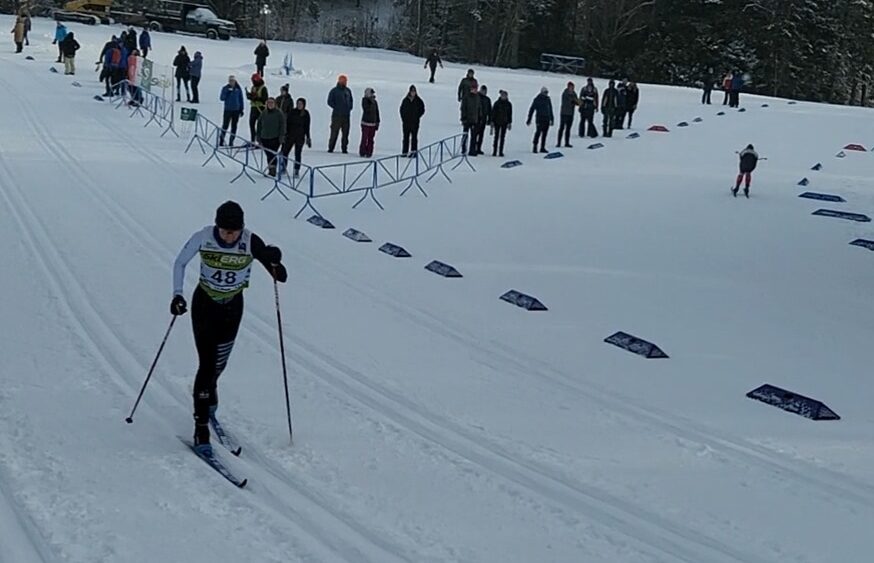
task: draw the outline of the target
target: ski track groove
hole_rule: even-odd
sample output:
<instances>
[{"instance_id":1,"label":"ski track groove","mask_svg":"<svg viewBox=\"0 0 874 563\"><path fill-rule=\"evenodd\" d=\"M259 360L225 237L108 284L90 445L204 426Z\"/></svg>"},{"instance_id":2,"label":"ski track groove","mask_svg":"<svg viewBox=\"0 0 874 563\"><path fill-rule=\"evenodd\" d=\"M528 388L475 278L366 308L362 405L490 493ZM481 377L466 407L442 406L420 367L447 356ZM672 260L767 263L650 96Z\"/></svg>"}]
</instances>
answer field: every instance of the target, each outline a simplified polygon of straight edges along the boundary
<instances>
[{"instance_id":1,"label":"ski track groove","mask_svg":"<svg viewBox=\"0 0 874 563\"><path fill-rule=\"evenodd\" d=\"M695 563L705 560L715 561L712 557L689 551L682 543L660 537L646 528L656 527L687 542L696 544L731 560L748 562L767 561L748 553L743 553L728 545L677 524L600 490L570 481L556 471L529 460L518 460L514 453L495 443L483 444L482 439L451 420L426 411L421 406L390 390L369 380L365 375L321 352L315 346L294 335L290 337L302 352L313 355L319 362L314 362L300 354L288 353L314 375L319 376L369 408L391 418L401 426L455 454L544 498L581 514L596 514L599 522L633 540L672 556L682 555L683 560ZM262 327L258 332L259 339L265 342L272 341L272 324L256 313L252 313ZM350 377L360 386L353 386L343 381L343 375ZM568 491L579 498L575 504L566 499ZM138 225L142 235L154 239L145 229ZM152 154L150 160L166 161ZM130 215L124 213L128 220L137 223ZM326 364L331 369L326 369L318 363ZM637 531L633 534L628 533L632 528ZM365 398L362 392L372 395ZM165 246L156 240L158 246ZM446 433L456 434L454 438Z\"/></svg>"},{"instance_id":2,"label":"ski track groove","mask_svg":"<svg viewBox=\"0 0 874 563\"><path fill-rule=\"evenodd\" d=\"M0 502L2 506L0 510L0 522L2 522L2 512L5 506L16 521L20 530L24 535L30 547L31 554L30 558L23 560L16 560L16 563L30 563L34 562L53 563L58 560L58 556L48 540L42 533L30 514L22 507L10 489L11 482L7 480L6 470L0 466ZM8 542L13 535L12 530L4 529L3 533ZM25 554L16 548L14 556L19 557ZM1 553L4 548L0 548Z\"/></svg>"},{"instance_id":3,"label":"ski track groove","mask_svg":"<svg viewBox=\"0 0 874 563\"><path fill-rule=\"evenodd\" d=\"M118 338L93 306L87 305L85 311L76 311L67 299L61 299L70 317L82 330L89 340L92 356L103 359L104 371L110 374L118 388L129 393L136 390L138 384L119 377L118 374L128 372L131 365L142 371L144 365ZM30 248L43 252L35 252L57 295L63 297L73 297L73 303L90 303L90 299L68 266L52 247L48 233L19 192L16 197L20 200L17 207L5 193L4 198L22 229L28 235ZM391 544L376 533L368 531L355 519L333 507L327 506L305 487L289 480L287 473L275 468L255 468L270 475L267 481L278 481L281 487L292 491L295 496L304 498L344 526L352 530L393 560L413 561L410 555L404 553L405 548ZM271 495L269 499L272 511L347 561L385 561L385 558L371 559L354 546L338 546L336 539L336 526L315 528L313 519L301 514L292 503L279 503L280 495ZM42 135L47 135L24 104L19 104L25 112L25 118L36 134L39 141L51 154L56 154L54 149L63 155L62 161L74 169L78 168L78 164L59 142L53 147L44 142ZM114 341L116 351L110 358L97 343ZM182 406L182 400L159 385L162 395ZM3 162L3 171L11 187L14 183L14 175ZM56 277L56 271L61 271L69 282L63 285ZM31 223L23 220L19 209L24 209ZM52 255L51 265L43 259L42 255ZM36 233L27 224L38 226L40 232ZM257 510L258 506L248 500L248 505ZM277 510L276 505L283 505L283 510ZM84 181L88 182L88 177L79 177ZM134 236L133 232L126 228L130 235ZM83 317L91 317L85 322ZM103 203L98 197L94 200Z\"/></svg>"}]
</instances>

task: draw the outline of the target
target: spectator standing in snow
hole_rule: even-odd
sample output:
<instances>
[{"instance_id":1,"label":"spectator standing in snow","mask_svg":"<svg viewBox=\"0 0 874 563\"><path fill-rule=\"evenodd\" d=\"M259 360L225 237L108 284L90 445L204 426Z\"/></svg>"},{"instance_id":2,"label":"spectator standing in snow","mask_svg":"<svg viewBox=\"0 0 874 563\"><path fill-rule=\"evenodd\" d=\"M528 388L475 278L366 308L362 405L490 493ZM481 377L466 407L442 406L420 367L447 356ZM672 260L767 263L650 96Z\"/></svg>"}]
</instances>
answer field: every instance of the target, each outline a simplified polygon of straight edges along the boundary
<instances>
[{"instance_id":1,"label":"spectator standing in snow","mask_svg":"<svg viewBox=\"0 0 874 563\"><path fill-rule=\"evenodd\" d=\"M618 102L618 93L614 80L609 80L608 87L604 92L601 101L601 110L603 118L602 123L603 132L602 133L604 137L612 137L615 124L615 118Z\"/></svg>"},{"instance_id":2,"label":"spectator standing in snow","mask_svg":"<svg viewBox=\"0 0 874 563\"><path fill-rule=\"evenodd\" d=\"M21 53L23 50L25 34L25 23L23 15L19 14L16 19L14 26L11 31L16 47L16 53Z\"/></svg>"},{"instance_id":3,"label":"spectator standing in snow","mask_svg":"<svg viewBox=\"0 0 874 563\"><path fill-rule=\"evenodd\" d=\"M614 123L614 129L624 129L624 120L627 110L627 86L628 84L627 79L623 79L617 88L616 109Z\"/></svg>"},{"instance_id":4,"label":"spectator standing in snow","mask_svg":"<svg viewBox=\"0 0 874 563\"><path fill-rule=\"evenodd\" d=\"M64 57L65 75L75 75L75 66L74 62L76 53L79 49L80 45L74 37L74 32L68 32L68 33L61 43L61 49Z\"/></svg>"},{"instance_id":5,"label":"spectator standing in snow","mask_svg":"<svg viewBox=\"0 0 874 563\"><path fill-rule=\"evenodd\" d=\"M264 77L264 68L266 67L267 59L270 53L267 45L266 40L262 40L253 52L256 58L255 65L256 63L256 71L260 76Z\"/></svg>"},{"instance_id":6,"label":"spectator standing in snow","mask_svg":"<svg viewBox=\"0 0 874 563\"><path fill-rule=\"evenodd\" d=\"M138 49L134 49L128 57L127 74L127 78L129 85L129 90L131 97L131 105L137 105L142 103L142 95L141 90L138 84L138 75L140 64L140 58Z\"/></svg>"},{"instance_id":7,"label":"spectator standing in snow","mask_svg":"<svg viewBox=\"0 0 874 563\"><path fill-rule=\"evenodd\" d=\"M701 103L709 105L711 104L711 95L713 87L714 82L713 69L709 67L701 78L703 91Z\"/></svg>"},{"instance_id":8,"label":"spectator standing in snow","mask_svg":"<svg viewBox=\"0 0 874 563\"><path fill-rule=\"evenodd\" d=\"M294 101L289 93L289 84L285 84L280 87L280 95L276 99L277 108L287 116L294 106Z\"/></svg>"},{"instance_id":9,"label":"spectator standing in snow","mask_svg":"<svg viewBox=\"0 0 874 563\"><path fill-rule=\"evenodd\" d=\"M467 134L462 140L462 153L467 152L471 156L476 156L477 152L475 139L476 135L475 131L480 118L481 107L482 108L476 82L475 80L470 83L469 92L461 99L460 118L463 128L463 132Z\"/></svg>"},{"instance_id":10,"label":"spectator standing in snow","mask_svg":"<svg viewBox=\"0 0 874 563\"><path fill-rule=\"evenodd\" d=\"M756 168L759 156L754 149L753 145L749 144L746 148L739 153L739 171L734 188L732 190L732 194L736 197L742 181L743 180L745 184L744 190L744 194L748 199L751 180L751 174Z\"/></svg>"},{"instance_id":11,"label":"spectator standing in snow","mask_svg":"<svg viewBox=\"0 0 874 563\"><path fill-rule=\"evenodd\" d=\"M281 143L286 138L286 117L278 109L274 98L270 97L265 104L265 109L259 117L256 126L256 142L264 148L267 157L268 165L268 174L271 176L276 176L277 170L276 166L277 162L277 157Z\"/></svg>"},{"instance_id":12,"label":"spectator standing in snow","mask_svg":"<svg viewBox=\"0 0 874 563\"><path fill-rule=\"evenodd\" d=\"M476 146L476 155L483 155L482 146L486 130L491 123L491 117L492 105L490 97L487 94L488 90L486 85L482 85L479 91L480 111L475 132Z\"/></svg>"},{"instance_id":13,"label":"spectator standing in snow","mask_svg":"<svg viewBox=\"0 0 874 563\"><path fill-rule=\"evenodd\" d=\"M587 137L594 138L598 136L597 130L594 124L594 116L599 107L599 93L595 86L592 78L588 78L586 86L581 90L580 97L580 109L581 119L579 129L579 137Z\"/></svg>"},{"instance_id":14,"label":"spectator standing in snow","mask_svg":"<svg viewBox=\"0 0 874 563\"><path fill-rule=\"evenodd\" d=\"M539 94L533 100L529 110L526 123L529 127L534 117L536 129L533 142L533 152L538 153L538 143L540 146L539 152L544 153L548 152L545 146L549 127L554 126L554 115L552 103L546 87L542 87Z\"/></svg>"},{"instance_id":15,"label":"spectator standing in snow","mask_svg":"<svg viewBox=\"0 0 874 563\"><path fill-rule=\"evenodd\" d=\"M293 56L290 50L286 52L283 61L282 68L286 76L290 75L290 73L294 70L293 63Z\"/></svg>"},{"instance_id":16,"label":"spectator standing in snow","mask_svg":"<svg viewBox=\"0 0 874 563\"><path fill-rule=\"evenodd\" d=\"M366 158L372 157L374 150L374 144L375 136L380 124L380 116L376 93L372 88L366 88L364 96L362 100L362 111L361 126L362 136L359 148L359 156Z\"/></svg>"},{"instance_id":17,"label":"spectator standing in snow","mask_svg":"<svg viewBox=\"0 0 874 563\"><path fill-rule=\"evenodd\" d=\"M128 52L132 52L138 48L138 40L137 33L132 25L127 31L125 46Z\"/></svg>"},{"instance_id":18,"label":"spectator standing in snow","mask_svg":"<svg viewBox=\"0 0 874 563\"><path fill-rule=\"evenodd\" d=\"M189 89L190 75L190 68L191 60L184 46L181 46L173 62L175 68L176 88L176 102L181 101L181 88L183 84L186 92L186 101L190 101L190 93Z\"/></svg>"},{"instance_id":19,"label":"spectator standing in snow","mask_svg":"<svg viewBox=\"0 0 874 563\"><path fill-rule=\"evenodd\" d=\"M289 111L286 116L286 138L282 150L284 157L287 158L292 148L294 149L294 176L298 178L301 165L304 144L311 149L312 143L310 135L310 115L306 108L306 100L303 98L298 98L296 102L296 106Z\"/></svg>"},{"instance_id":20,"label":"spectator standing in snow","mask_svg":"<svg viewBox=\"0 0 874 563\"><path fill-rule=\"evenodd\" d=\"M114 92L112 86L115 82L114 77L113 64L117 65L121 55L120 49L118 51L117 38L112 35L112 39L105 44L100 55L100 63L102 63L102 68L99 77L99 81L105 81L105 96L110 96Z\"/></svg>"},{"instance_id":21,"label":"spectator standing in snow","mask_svg":"<svg viewBox=\"0 0 874 563\"><path fill-rule=\"evenodd\" d=\"M338 137L342 131L341 146L342 153L346 154L348 150L351 113L353 108L353 99L351 90L347 87L348 79L346 75L342 74L338 77L336 86L330 91L327 100L327 104L332 110L329 142L328 145L328 152L333 154L337 141Z\"/></svg>"},{"instance_id":22,"label":"spectator standing in snow","mask_svg":"<svg viewBox=\"0 0 874 563\"><path fill-rule=\"evenodd\" d=\"M474 89L478 87L478 83L474 76L474 70L469 68L464 79L462 79L459 84L457 93L457 97L459 104L464 99L473 87Z\"/></svg>"},{"instance_id":23,"label":"spectator standing in snow","mask_svg":"<svg viewBox=\"0 0 874 563\"><path fill-rule=\"evenodd\" d=\"M729 106L735 108L739 108L739 97L744 85L744 78L740 71L735 71L731 82L730 99Z\"/></svg>"},{"instance_id":24,"label":"spectator standing in snow","mask_svg":"<svg viewBox=\"0 0 874 563\"><path fill-rule=\"evenodd\" d=\"M435 75L438 64L439 64L440 68L443 68L443 64L441 58L436 50L432 50L426 59L424 68L430 68L430 75L429 82L434 84L435 80Z\"/></svg>"},{"instance_id":25,"label":"spectator standing in snow","mask_svg":"<svg viewBox=\"0 0 874 563\"><path fill-rule=\"evenodd\" d=\"M143 30L140 34L139 39L139 45L143 58L147 58L149 50L151 50L151 40L150 33L147 26Z\"/></svg>"},{"instance_id":26,"label":"spectator standing in snow","mask_svg":"<svg viewBox=\"0 0 874 563\"><path fill-rule=\"evenodd\" d=\"M57 22L56 27L53 43L58 46L58 58L56 62L61 63L63 55L61 48L61 41L65 38L67 33L67 29L61 22Z\"/></svg>"},{"instance_id":27,"label":"spectator standing in snow","mask_svg":"<svg viewBox=\"0 0 874 563\"><path fill-rule=\"evenodd\" d=\"M192 60L189 68L191 84L191 103L198 104L199 102L199 84L201 80L203 63L203 57L200 51L196 51Z\"/></svg>"},{"instance_id":28,"label":"spectator standing in snow","mask_svg":"<svg viewBox=\"0 0 874 563\"><path fill-rule=\"evenodd\" d=\"M558 132L557 147L562 147L562 137L564 137L564 143L566 148L573 148L569 141L575 113L580 100L575 90L575 86L573 82L568 82L565 90L562 92L560 110L560 126Z\"/></svg>"},{"instance_id":29,"label":"spectator standing in snow","mask_svg":"<svg viewBox=\"0 0 874 563\"><path fill-rule=\"evenodd\" d=\"M722 84L722 88L724 92L724 96L723 105L727 105L730 100L730 95L731 87L733 76L731 72L729 72L723 77Z\"/></svg>"},{"instance_id":30,"label":"spectator standing in snow","mask_svg":"<svg viewBox=\"0 0 874 563\"><path fill-rule=\"evenodd\" d=\"M230 146L234 145L235 138L239 119L244 114L244 101L242 89L237 82L235 76L232 75L228 77L228 83L222 89L220 93L220 99L224 104L222 131L219 140L219 146L224 146L225 142L225 135L229 126L231 127Z\"/></svg>"},{"instance_id":31,"label":"spectator standing in snow","mask_svg":"<svg viewBox=\"0 0 874 563\"><path fill-rule=\"evenodd\" d=\"M418 96L416 86L410 85L407 96L402 100L400 107L400 115L402 122L403 139L402 144L402 156L415 156L418 150L418 135L421 119L425 112L425 106L423 100Z\"/></svg>"},{"instance_id":32,"label":"spectator standing in snow","mask_svg":"<svg viewBox=\"0 0 874 563\"><path fill-rule=\"evenodd\" d=\"M628 119L628 123L627 127L630 129L632 125L632 118L638 106L640 95L639 88L635 82L630 82L627 87L626 96L626 114Z\"/></svg>"},{"instance_id":33,"label":"spectator standing in snow","mask_svg":"<svg viewBox=\"0 0 874 563\"><path fill-rule=\"evenodd\" d=\"M266 106L266 102L269 96L268 90L260 74L254 73L251 77L251 86L246 94L250 104L250 115L249 119L250 137L253 141L256 137L256 126L258 119Z\"/></svg>"},{"instance_id":34,"label":"spectator standing in snow","mask_svg":"<svg viewBox=\"0 0 874 563\"><path fill-rule=\"evenodd\" d=\"M29 14L25 12L24 17L24 37L25 45L29 47L29 37L28 39L29 34L32 29L32 23L31 18Z\"/></svg>"},{"instance_id":35,"label":"spectator standing in snow","mask_svg":"<svg viewBox=\"0 0 874 563\"><path fill-rule=\"evenodd\" d=\"M492 121L491 132L494 137L492 156L504 157L504 144L507 131L511 129L512 121L512 104L509 100L507 91L499 90L499 96L492 108Z\"/></svg>"}]
</instances>

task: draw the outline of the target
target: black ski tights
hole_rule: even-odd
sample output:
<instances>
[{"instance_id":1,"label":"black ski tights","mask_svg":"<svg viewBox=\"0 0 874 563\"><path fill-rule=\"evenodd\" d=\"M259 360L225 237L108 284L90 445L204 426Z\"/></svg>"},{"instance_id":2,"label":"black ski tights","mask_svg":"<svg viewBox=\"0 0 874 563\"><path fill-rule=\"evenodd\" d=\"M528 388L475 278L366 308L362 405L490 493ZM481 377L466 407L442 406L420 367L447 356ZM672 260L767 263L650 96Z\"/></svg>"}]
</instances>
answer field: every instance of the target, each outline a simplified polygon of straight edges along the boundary
<instances>
[{"instance_id":1,"label":"black ski tights","mask_svg":"<svg viewBox=\"0 0 874 563\"><path fill-rule=\"evenodd\" d=\"M192 322L194 337L199 359L199 365L194 384L193 398L194 402L194 416L196 424L208 425L210 407L218 404L217 380L225 368L236 338L243 311L243 293L238 294L226 303L219 303L210 298L199 285L192 298Z\"/></svg>"}]
</instances>

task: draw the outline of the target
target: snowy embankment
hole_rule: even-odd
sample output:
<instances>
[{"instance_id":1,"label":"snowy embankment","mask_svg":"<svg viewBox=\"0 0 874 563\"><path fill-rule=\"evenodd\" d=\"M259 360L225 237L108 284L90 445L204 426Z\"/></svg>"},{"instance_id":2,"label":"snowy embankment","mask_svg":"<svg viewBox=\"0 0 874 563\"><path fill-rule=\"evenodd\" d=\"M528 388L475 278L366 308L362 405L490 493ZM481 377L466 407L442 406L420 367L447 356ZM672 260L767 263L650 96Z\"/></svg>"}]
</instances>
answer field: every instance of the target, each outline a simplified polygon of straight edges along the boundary
<instances>
[{"instance_id":1,"label":"snowy embankment","mask_svg":"<svg viewBox=\"0 0 874 563\"><path fill-rule=\"evenodd\" d=\"M874 161L866 152L833 157L849 141L870 145L868 111L746 97L747 112L715 116L722 106L701 107L693 90L643 86L635 131L662 122L671 133L602 140L606 148L590 152L581 138L556 161L532 156L523 113L542 84L558 99L566 77L480 68L477 73L493 92L508 89L516 111L506 153L525 165L506 171L491 156L474 159L477 172L453 172L453 183L427 183L428 197L381 192L385 212L338 196L319 207L341 229L356 227L376 241L367 245L289 218L300 202L257 201L269 184L228 183L235 173L182 153L186 141L170 139L90 97L101 90L90 67L111 28L71 25L83 46L77 77L50 74L52 22L35 19L30 62L7 51L0 56L0 222L7 227L0 350L0 561L85 561L664 562L866 562L874 545L874 456L867 347L872 335L870 288L874 265L868 251L846 243L872 237L868 225L810 216L820 206L871 214ZM283 249L291 280L281 288L296 440L288 445L271 286L263 272L255 273L238 342L220 384L222 418L244 442L243 456L228 463L251 483L240 492L216 476L176 438L191 435L190 392L196 360L187 317L177 324L133 427L123 423L169 320L171 262L181 244L229 197L242 203L251 229ZM376 153L393 155L401 144L397 107L411 82L417 84L428 108L420 137L424 143L458 132L455 87L465 68L448 64L428 86L420 61L401 54L293 44L298 76L290 78L292 95L309 98L315 148L304 153L306 163L328 163L345 157L325 153L329 113L323 103L337 73L347 72L357 101L365 86L376 88L383 115ZM231 72L243 79L253 71L250 40L219 42L156 33L154 58L168 63L180 43L206 57L200 112L219 119L218 89ZM812 422L743 397L765 381L822 400L842 416L839 422ZM752 142L763 156L748 200L730 198L737 150ZM619 329L657 342L671 357L650 362L602 342ZM551 310L532 314L497 300L509 288L536 294ZM811 178L809 189L842 195L848 203L826 205L798 198L800 177ZM422 268L436 258L461 270L462 279L441 279ZM375 250L385 240L407 247L413 258L398 261ZM674 124L701 115L703 122L676 129ZM281 58L283 45L276 43L268 68ZM268 74L271 93L286 79Z\"/></svg>"}]
</instances>

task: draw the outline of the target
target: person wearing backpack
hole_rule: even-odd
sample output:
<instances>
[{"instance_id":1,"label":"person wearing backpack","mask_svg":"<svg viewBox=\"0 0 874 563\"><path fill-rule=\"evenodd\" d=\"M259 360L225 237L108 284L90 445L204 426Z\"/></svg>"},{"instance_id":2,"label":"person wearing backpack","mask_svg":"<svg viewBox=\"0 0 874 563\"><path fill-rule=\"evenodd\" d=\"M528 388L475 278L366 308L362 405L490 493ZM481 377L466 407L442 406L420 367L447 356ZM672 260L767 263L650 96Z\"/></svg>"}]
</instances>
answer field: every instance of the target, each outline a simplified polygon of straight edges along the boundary
<instances>
[{"instance_id":1,"label":"person wearing backpack","mask_svg":"<svg viewBox=\"0 0 874 563\"><path fill-rule=\"evenodd\" d=\"M181 46L173 62L175 68L176 88L176 101L181 102L181 88L184 83L186 93L186 101L190 102L190 93L189 89L190 75L190 68L191 60L184 46Z\"/></svg>"}]
</instances>

